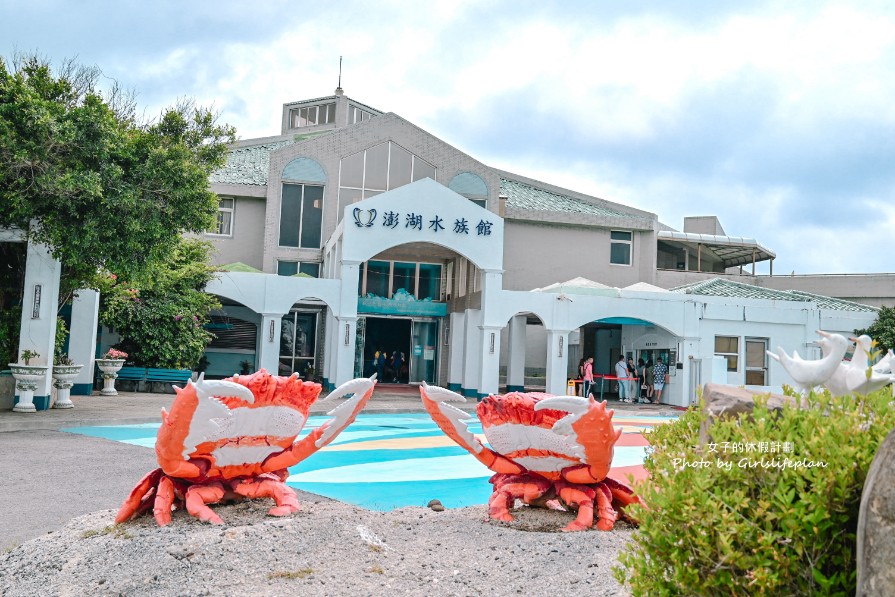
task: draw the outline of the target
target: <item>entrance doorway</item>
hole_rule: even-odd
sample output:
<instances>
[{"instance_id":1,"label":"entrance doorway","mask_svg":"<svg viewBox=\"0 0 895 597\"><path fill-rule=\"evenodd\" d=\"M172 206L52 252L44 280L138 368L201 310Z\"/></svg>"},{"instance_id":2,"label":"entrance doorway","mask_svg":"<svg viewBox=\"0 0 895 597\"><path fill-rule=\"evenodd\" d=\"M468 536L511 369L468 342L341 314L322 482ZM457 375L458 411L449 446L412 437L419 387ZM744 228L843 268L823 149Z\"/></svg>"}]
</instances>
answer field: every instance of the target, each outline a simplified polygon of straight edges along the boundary
<instances>
[{"instance_id":1,"label":"entrance doorway","mask_svg":"<svg viewBox=\"0 0 895 597\"><path fill-rule=\"evenodd\" d=\"M377 372L375 355L377 351L386 351L386 362L381 383L436 383L437 359L438 320L433 318L388 317L360 317L357 326L358 332L355 364L356 374L368 377ZM397 371L392 359L396 351L403 354Z\"/></svg>"}]
</instances>

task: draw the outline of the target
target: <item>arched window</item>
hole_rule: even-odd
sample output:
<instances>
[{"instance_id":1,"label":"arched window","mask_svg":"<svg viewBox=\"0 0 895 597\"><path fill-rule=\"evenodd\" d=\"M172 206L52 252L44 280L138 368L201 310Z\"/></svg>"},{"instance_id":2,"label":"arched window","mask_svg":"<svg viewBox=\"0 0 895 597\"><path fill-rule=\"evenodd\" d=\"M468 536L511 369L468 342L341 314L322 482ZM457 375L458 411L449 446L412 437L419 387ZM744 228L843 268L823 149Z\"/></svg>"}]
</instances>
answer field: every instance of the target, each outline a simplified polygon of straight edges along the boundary
<instances>
[{"instance_id":1,"label":"arched window","mask_svg":"<svg viewBox=\"0 0 895 597\"><path fill-rule=\"evenodd\" d=\"M480 206L485 208L488 198L488 191L485 183L482 178L475 174L470 172L462 172L453 177L448 186L453 191L469 199Z\"/></svg>"}]
</instances>

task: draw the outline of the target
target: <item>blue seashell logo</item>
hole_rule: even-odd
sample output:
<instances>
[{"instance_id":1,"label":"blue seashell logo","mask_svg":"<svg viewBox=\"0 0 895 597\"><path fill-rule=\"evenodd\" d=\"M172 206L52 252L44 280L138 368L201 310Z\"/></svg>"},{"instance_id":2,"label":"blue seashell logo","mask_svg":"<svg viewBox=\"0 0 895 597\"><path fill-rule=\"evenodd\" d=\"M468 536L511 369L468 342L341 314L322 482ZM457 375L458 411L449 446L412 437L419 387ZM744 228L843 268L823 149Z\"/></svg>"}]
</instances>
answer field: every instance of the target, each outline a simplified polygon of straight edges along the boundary
<instances>
[{"instance_id":1,"label":"blue seashell logo","mask_svg":"<svg viewBox=\"0 0 895 597\"><path fill-rule=\"evenodd\" d=\"M359 208L354 208L353 213L354 220L357 227L371 227L375 220L377 213L376 209L363 210Z\"/></svg>"}]
</instances>

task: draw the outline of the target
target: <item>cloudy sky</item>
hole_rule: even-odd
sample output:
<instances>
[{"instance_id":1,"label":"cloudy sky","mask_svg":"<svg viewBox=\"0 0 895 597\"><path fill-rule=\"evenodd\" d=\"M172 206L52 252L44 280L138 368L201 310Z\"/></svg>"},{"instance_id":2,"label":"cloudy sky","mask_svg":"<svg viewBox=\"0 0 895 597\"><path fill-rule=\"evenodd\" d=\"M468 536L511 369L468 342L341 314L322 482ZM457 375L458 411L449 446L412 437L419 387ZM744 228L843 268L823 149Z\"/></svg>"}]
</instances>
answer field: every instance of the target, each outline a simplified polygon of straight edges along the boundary
<instances>
[{"instance_id":1,"label":"cloudy sky","mask_svg":"<svg viewBox=\"0 0 895 597\"><path fill-rule=\"evenodd\" d=\"M152 116L184 95L214 106L243 139L278 134L282 103L332 94L338 81L339 56L343 56L342 86L348 95L378 109L396 113L487 164L656 213L662 222L680 230L686 215L718 215L727 235L752 237L777 254L774 274L895 272L895 6L888 2L771 2L463 1L272 1L81 2L0 0L0 55L36 51L55 61L72 56L137 91L139 104Z\"/></svg>"}]
</instances>

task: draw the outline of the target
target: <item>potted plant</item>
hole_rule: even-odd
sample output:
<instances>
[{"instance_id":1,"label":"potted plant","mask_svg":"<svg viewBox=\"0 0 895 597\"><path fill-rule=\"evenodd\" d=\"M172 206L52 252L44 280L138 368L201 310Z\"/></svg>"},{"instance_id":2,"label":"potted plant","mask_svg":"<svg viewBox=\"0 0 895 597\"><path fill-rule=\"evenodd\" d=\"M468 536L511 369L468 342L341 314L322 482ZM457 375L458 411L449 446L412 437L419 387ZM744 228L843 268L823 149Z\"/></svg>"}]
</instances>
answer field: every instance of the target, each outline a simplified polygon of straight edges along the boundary
<instances>
[{"instance_id":1,"label":"potted plant","mask_svg":"<svg viewBox=\"0 0 895 597\"><path fill-rule=\"evenodd\" d=\"M29 349L21 352L21 363L12 363L8 365L16 382L16 391L20 399L14 406L13 411L18 412L35 412L36 408L33 401L35 392L40 382L45 379L49 367L45 365L31 365L30 360L40 358L40 354Z\"/></svg>"},{"instance_id":2,"label":"potted plant","mask_svg":"<svg viewBox=\"0 0 895 597\"><path fill-rule=\"evenodd\" d=\"M65 409L75 407L70 398L70 391L76 378L84 365L74 363L65 352L55 356L52 374L54 380L53 384L57 391L56 398L53 408Z\"/></svg>"},{"instance_id":3,"label":"potted plant","mask_svg":"<svg viewBox=\"0 0 895 597\"><path fill-rule=\"evenodd\" d=\"M115 380L117 377L117 373L123 366L128 354L122 351L112 348L110 348L102 357L96 360L96 364L103 373L104 385L101 391L101 395L113 396L119 394L114 386Z\"/></svg>"}]
</instances>

